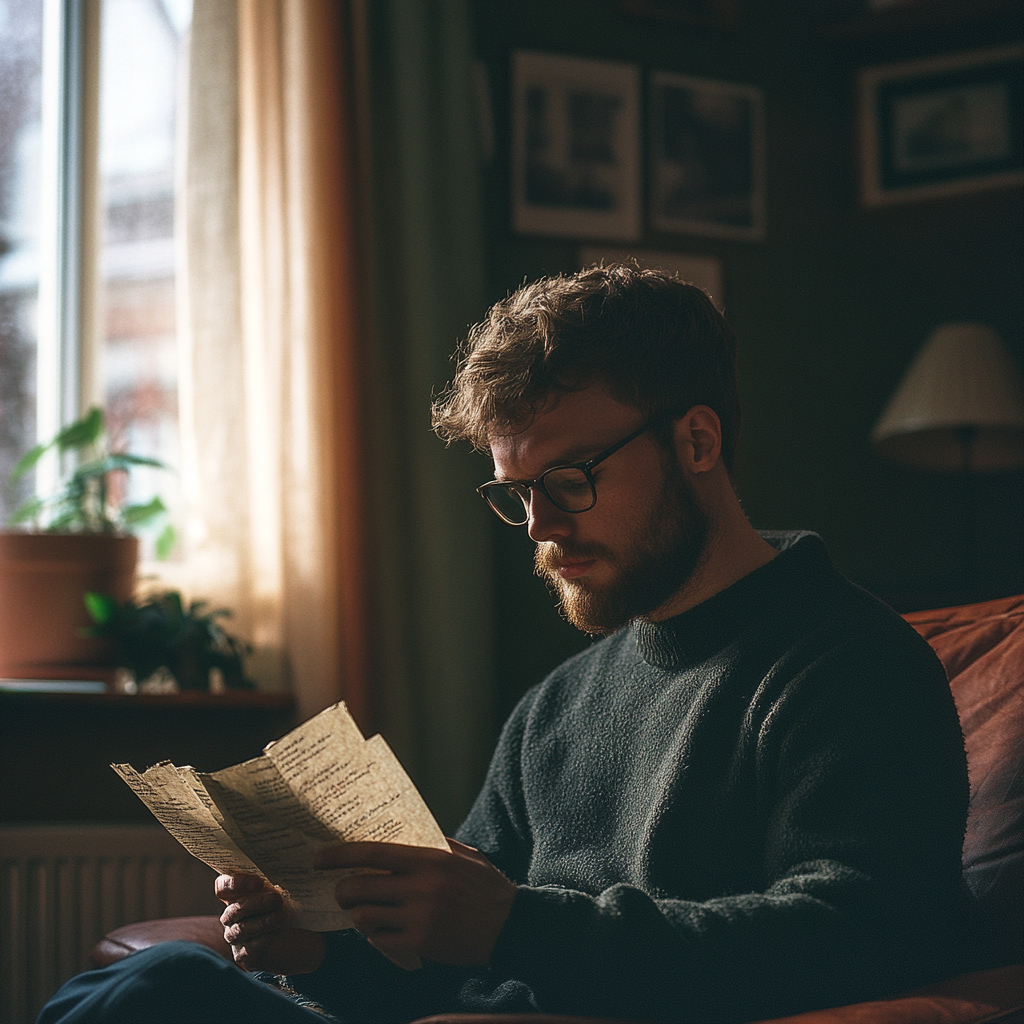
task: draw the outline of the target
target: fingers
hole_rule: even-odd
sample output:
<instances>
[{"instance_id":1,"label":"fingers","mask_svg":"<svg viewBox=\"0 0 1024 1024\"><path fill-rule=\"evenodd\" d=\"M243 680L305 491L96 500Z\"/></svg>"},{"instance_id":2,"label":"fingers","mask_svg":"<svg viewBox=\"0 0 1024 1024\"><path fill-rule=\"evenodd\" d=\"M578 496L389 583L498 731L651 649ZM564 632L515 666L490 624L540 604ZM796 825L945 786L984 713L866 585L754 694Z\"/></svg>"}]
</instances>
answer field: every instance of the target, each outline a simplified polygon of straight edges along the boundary
<instances>
[{"instance_id":1,"label":"fingers","mask_svg":"<svg viewBox=\"0 0 1024 1024\"><path fill-rule=\"evenodd\" d=\"M398 935L414 931L414 927L405 908L364 904L354 909L349 915L354 927L370 939L385 935Z\"/></svg>"},{"instance_id":2,"label":"fingers","mask_svg":"<svg viewBox=\"0 0 1024 1024\"><path fill-rule=\"evenodd\" d=\"M459 842L450 838L446 838L449 846L454 854L466 857L477 862L490 865L490 861L481 853L477 849Z\"/></svg>"},{"instance_id":3,"label":"fingers","mask_svg":"<svg viewBox=\"0 0 1024 1024\"><path fill-rule=\"evenodd\" d=\"M256 939L282 930L286 925L285 913L278 911L267 914L246 918L227 924L222 920L225 925L224 934L225 941L232 945L249 944Z\"/></svg>"},{"instance_id":4,"label":"fingers","mask_svg":"<svg viewBox=\"0 0 1024 1024\"><path fill-rule=\"evenodd\" d=\"M228 906L222 914L220 920L226 926L236 923L246 918L258 916L281 910L283 906L283 899L278 891L264 891L250 896L244 897Z\"/></svg>"},{"instance_id":5,"label":"fingers","mask_svg":"<svg viewBox=\"0 0 1024 1024\"><path fill-rule=\"evenodd\" d=\"M347 876L338 880L335 889L335 897L340 908L347 910L362 903L395 906L405 902L412 891L407 876L398 876L391 874L367 874Z\"/></svg>"},{"instance_id":6,"label":"fingers","mask_svg":"<svg viewBox=\"0 0 1024 1024\"><path fill-rule=\"evenodd\" d=\"M225 902L230 902L243 895L260 892L268 889L267 884L260 876L246 873L236 873L234 874L221 874L216 878L214 887L216 896Z\"/></svg>"},{"instance_id":7,"label":"fingers","mask_svg":"<svg viewBox=\"0 0 1024 1024\"><path fill-rule=\"evenodd\" d=\"M411 871L427 861L441 859L450 855L445 851L431 848L417 847L394 843L353 842L325 848L316 855L313 866L317 869L367 867L398 873Z\"/></svg>"},{"instance_id":8,"label":"fingers","mask_svg":"<svg viewBox=\"0 0 1024 1024\"><path fill-rule=\"evenodd\" d=\"M279 931L286 926L282 896L276 891L264 891L243 898L238 902L229 904L219 919L224 928L224 939L233 946L237 947L243 944L249 947L256 939Z\"/></svg>"}]
</instances>

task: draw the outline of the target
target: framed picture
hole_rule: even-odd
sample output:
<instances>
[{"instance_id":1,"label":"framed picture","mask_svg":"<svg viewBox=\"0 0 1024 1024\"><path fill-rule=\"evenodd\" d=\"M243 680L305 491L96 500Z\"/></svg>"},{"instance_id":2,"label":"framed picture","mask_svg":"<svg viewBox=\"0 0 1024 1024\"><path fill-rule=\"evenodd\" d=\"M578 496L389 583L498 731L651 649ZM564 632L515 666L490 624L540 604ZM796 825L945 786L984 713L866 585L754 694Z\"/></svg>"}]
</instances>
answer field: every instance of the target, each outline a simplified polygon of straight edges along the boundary
<instances>
[{"instance_id":1,"label":"framed picture","mask_svg":"<svg viewBox=\"0 0 1024 1024\"><path fill-rule=\"evenodd\" d=\"M651 155L650 226L659 231L735 239L762 240L765 231L763 98L759 88L660 72L651 75L650 134Z\"/></svg>"},{"instance_id":2,"label":"framed picture","mask_svg":"<svg viewBox=\"0 0 1024 1024\"><path fill-rule=\"evenodd\" d=\"M627 262L634 260L644 269L660 270L675 275L685 282L697 285L709 294L720 309L724 309L723 269L721 260L714 256L698 255L668 251L657 251L599 246L586 246L579 249L578 257L580 268L587 267L600 263Z\"/></svg>"},{"instance_id":3,"label":"framed picture","mask_svg":"<svg viewBox=\"0 0 1024 1024\"><path fill-rule=\"evenodd\" d=\"M998 48L862 70L859 79L862 202L869 208L898 202L945 196L1024 182L1024 45Z\"/></svg>"},{"instance_id":4,"label":"framed picture","mask_svg":"<svg viewBox=\"0 0 1024 1024\"><path fill-rule=\"evenodd\" d=\"M641 237L639 75L636 66L520 50L513 57L513 110L512 181L514 230L526 234L633 241Z\"/></svg>"}]
</instances>

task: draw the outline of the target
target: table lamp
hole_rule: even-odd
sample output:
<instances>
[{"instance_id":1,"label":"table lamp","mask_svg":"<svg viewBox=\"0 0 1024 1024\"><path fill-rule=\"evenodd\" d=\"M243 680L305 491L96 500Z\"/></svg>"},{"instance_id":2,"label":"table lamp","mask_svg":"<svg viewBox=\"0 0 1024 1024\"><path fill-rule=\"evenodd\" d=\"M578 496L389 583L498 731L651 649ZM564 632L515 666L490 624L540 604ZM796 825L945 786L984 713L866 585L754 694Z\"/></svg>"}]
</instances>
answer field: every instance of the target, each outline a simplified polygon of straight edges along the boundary
<instances>
[{"instance_id":1,"label":"table lamp","mask_svg":"<svg viewBox=\"0 0 1024 1024\"><path fill-rule=\"evenodd\" d=\"M1024 468L1024 382L1012 356L992 327L973 323L945 324L934 331L911 365L871 434L873 441L881 455L908 465L941 471L984 472Z\"/></svg>"},{"instance_id":2,"label":"table lamp","mask_svg":"<svg viewBox=\"0 0 1024 1024\"><path fill-rule=\"evenodd\" d=\"M964 583L969 593L976 587L975 521L976 517L975 475L1024 468L1024 382L1014 359L994 329L986 325L974 323L943 324L932 333L906 373L871 434L879 454L904 464L926 469L960 473L963 481Z\"/></svg>"}]
</instances>

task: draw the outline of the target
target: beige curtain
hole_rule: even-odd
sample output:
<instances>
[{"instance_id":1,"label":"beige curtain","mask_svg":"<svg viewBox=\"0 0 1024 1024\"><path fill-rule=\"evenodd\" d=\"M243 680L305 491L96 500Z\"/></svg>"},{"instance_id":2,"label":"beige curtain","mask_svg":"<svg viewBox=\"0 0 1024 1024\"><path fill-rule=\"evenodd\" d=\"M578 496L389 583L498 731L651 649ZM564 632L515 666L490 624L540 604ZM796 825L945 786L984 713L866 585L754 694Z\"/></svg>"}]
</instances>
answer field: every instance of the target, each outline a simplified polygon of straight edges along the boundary
<instances>
[{"instance_id":1,"label":"beige curtain","mask_svg":"<svg viewBox=\"0 0 1024 1024\"><path fill-rule=\"evenodd\" d=\"M194 0L184 234L188 268L179 321L182 355L180 397L186 501L185 560L178 570L188 592L234 609L234 625L256 648L248 667L263 689L293 688L303 718L344 697L358 715L364 713L361 530L358 502L358 397L344 111L338 72L338 20L331 0Z\"/></svg>"},{"instance_id":2,"label":"beige curtain","mask_svg":"<svg viewBox=\"0 0 1024 1024\"><path fill-rule=\"evenodd\" d=\"M365 729L381 729L446 829L456 827L479 786L493 741L491 519L473 491L490 466L464 450L446 450L429 428L430 395L449 378L451 348L484 310L484 261L469 3L458 0L194 0L184 229L188 274L180 320L184 483L188 502L181 589L235 609L235 627L257 647L249 668L264 688L293 688L303 717L340 698L346 700ZM358 138L358 187L352 187L350 138ZM357 251L351 218L360 213Z\"/></svg>"}]
</instances>

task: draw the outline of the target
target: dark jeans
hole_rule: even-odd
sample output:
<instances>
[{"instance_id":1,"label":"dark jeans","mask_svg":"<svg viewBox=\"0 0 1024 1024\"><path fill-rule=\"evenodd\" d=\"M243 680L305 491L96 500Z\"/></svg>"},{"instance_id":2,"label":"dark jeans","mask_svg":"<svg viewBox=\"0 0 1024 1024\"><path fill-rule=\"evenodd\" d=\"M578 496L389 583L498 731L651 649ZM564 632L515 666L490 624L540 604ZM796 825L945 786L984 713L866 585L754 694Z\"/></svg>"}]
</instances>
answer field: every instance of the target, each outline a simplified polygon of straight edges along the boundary
<instances>
[{"instance_id":1,"label":"dark jeans","mask_svg":"<svg viewBox=\"0 0 1024 1024\"><path fill-rule=\"evenodd\" d=\"M147 949L105 968L87 972L70 979L44 1007L36 1024L265 1024L323 1024L330 1019L303 1007L270 986L246 974L204 946L186 942L168 942Z\"/></svg>"}]
</instances>

